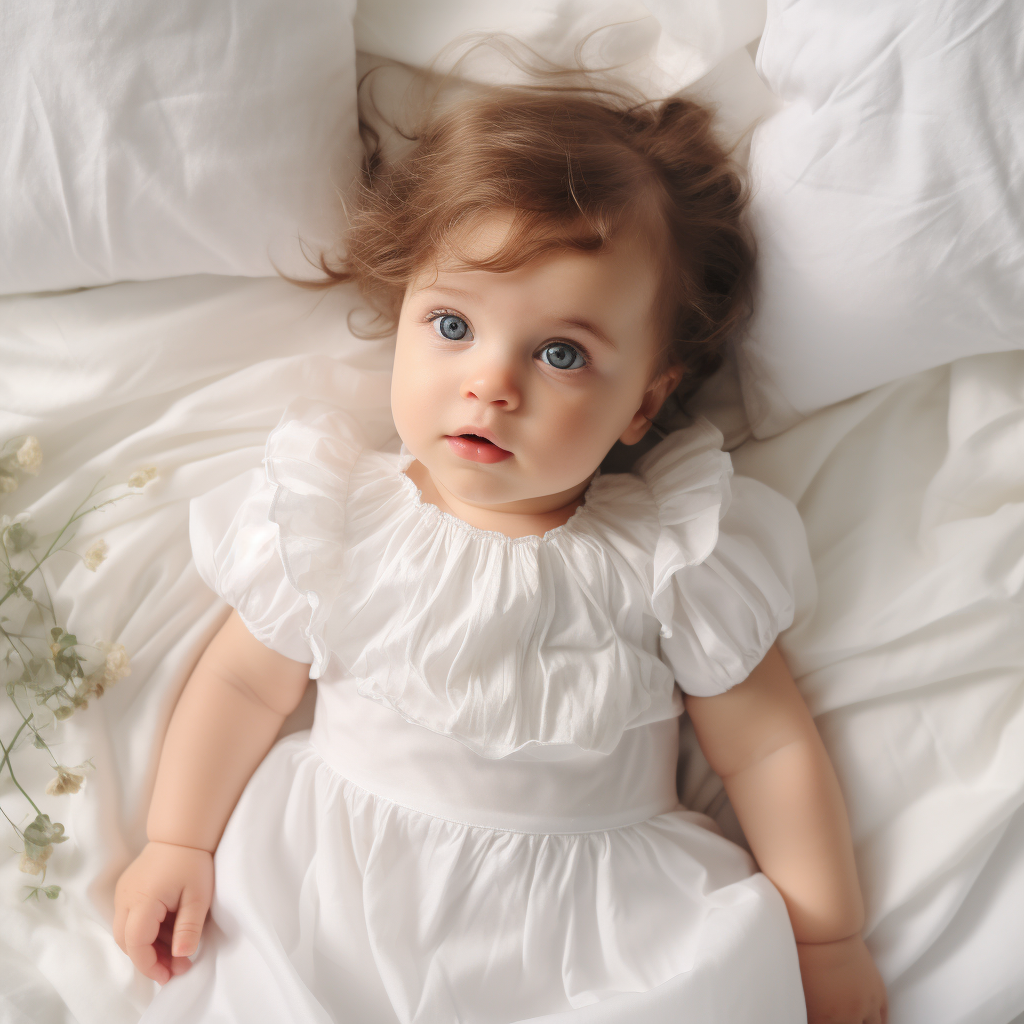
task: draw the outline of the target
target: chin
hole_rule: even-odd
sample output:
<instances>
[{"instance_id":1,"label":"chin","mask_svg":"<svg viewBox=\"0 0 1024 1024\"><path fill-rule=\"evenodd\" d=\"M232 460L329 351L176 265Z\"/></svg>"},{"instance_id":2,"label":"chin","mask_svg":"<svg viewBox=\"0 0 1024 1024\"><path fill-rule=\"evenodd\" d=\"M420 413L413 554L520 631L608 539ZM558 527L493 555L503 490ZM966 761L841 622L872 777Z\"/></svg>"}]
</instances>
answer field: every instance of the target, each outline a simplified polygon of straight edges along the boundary
<instances>
[{"instance_id":1,"label":"chin","mask_svg":"<svg viewBox=\"0 0 1024 1024\"><path fill-rule=\"evenodd\" d=\"M449 492L460 500L472 504L503 504L518 500L518 496L511 493L507 484L488 475L486 470L491 467L476 465L469 469L458 468L457 470L438 473L431 470L432 477L443 485Z\"/></svg>"}]
</instances>

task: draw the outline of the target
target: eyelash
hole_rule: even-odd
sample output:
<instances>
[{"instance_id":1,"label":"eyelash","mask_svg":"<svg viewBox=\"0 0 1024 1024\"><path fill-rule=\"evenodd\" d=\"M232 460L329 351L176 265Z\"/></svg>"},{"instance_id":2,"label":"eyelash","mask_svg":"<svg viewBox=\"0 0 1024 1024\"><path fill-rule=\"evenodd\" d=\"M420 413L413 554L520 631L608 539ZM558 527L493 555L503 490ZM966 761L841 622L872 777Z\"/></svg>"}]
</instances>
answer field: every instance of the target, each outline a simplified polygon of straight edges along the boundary
<instances>
[{"instance_id":1,"label":"eyelash","mask_svg":"<svg viewBox=\"0 0 1024 1024\"><path fill-rule=\"evenodd\" d=\"M589 350L581 343L574 341L564 340L563 343L577 350L586 361L585 366L570 370L562 370L558 372L574 374L586 369L591 365L592 361ZM443 317L448 316L458 317L468 324L468 320L456 311L449 309L437 309L429 312L423 322L431 325ZM539 351L540 352L563 339L549 339Z\"/></svg>"}]
</instances>

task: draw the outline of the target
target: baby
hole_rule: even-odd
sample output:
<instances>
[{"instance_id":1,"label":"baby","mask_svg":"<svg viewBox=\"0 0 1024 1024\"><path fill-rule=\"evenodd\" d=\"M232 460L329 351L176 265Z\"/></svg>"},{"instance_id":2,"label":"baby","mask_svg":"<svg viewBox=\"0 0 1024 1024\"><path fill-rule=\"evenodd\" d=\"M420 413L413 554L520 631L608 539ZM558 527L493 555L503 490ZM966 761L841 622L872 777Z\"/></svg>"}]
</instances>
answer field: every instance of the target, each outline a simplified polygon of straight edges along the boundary
<instances>
[{"instance_id":1,"label":"baby","mask_svg":"<svg viewBox=\"0 0 1024 1024\"><path fill-rule=\"evenodd\" d=\"M202 656L177 705L163 746L143 850L117 883L114 937L144 975L163 984L144 1022L508 1022L541 1019L588 1022L882 1022L886 992L860 935L864 915L842 796L814 724L773 641L793 621L793 580L810 571L805 538L794 506L761 484L734 476L719 433L701 418L649 448L628 474L600 472L613 444L637 445L669 396L690 394L720 363L722 345L743 317L752 255L741 226L743 191L700 106L676 100L637 108L575 92L501 89L432 114L409 158L390 168L373 159L340 265L323 264L334 281L355 281L397 334L391 401L402 452L373 451L344 410L304 403L289 409L267 443L265 468L229 482L192 505L191 538L199 573L235 609ZM720 774L757 862L720 836L708 818L679 807L675 786L679 717L686 708L708 762ZM313 676L318 700L312 729L273 742Z\"/></svg>"}]
</instances>

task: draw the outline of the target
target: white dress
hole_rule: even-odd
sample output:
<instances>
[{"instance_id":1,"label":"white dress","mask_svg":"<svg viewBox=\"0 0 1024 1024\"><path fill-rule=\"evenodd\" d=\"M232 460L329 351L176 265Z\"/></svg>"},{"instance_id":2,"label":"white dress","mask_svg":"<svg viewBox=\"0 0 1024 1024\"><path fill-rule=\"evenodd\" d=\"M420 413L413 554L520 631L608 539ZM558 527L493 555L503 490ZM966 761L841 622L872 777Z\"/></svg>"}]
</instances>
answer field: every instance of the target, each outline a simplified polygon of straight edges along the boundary
<instances>
[{"instance_id":1,"label":"white dress","mask_svg":"<svg viewBox=\"0 0 1024 1024\"><path fill-rule=\"evenodd\" d=\"M513 539L473 527L425 502L404 470L413 457L365 449L357 423L341 410L321 406L286 416L268 442L264 469L235 479L192 504L191 537L199 572L268 647L311 665L319 687L313 728L277 742L246 787L215 854L216 891L203 941L192 968L162 988L142 1019L147 1023L236 1024L489 1024L541 1020L550 1024L793 1024L805 1020L795 945L783 901L745 852L719 835L710 819L679 807L675 785L681 693L715 695L742 681L793 618L795 577L810 570L803 528L792 504L760 483L735 477L717 431L704 421L667 437L625 474L597 475L570 521L544 534Z\"/></svg>"}]
</instances>

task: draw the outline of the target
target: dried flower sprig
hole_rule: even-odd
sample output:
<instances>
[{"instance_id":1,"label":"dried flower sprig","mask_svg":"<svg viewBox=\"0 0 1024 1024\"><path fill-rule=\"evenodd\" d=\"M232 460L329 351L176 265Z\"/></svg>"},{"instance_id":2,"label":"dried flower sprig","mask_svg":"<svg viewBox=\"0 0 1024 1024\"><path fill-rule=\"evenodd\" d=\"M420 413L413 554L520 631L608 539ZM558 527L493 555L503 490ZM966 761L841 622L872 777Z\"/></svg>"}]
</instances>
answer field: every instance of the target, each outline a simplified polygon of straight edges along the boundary
<instances>
[{"instance_id":1,"label":"dried flower sprig","mask_svg":"<svg viewBox=\"0 0 1024 1024\"><path fill-rule=\"evenodd\" d=\"M36 817L22 829L0 808L23 844L18 868L25 873L44 877L55 847L68 839L63 823L50 821L18 780L12 758L18 744L31 737L34 748L47 751L56 775L46 787L48 796L79 793L92 761L70 768L58 762L44 736L130 673L131 664L124 646L101 640L86 645L57 621L41 567L72 541L75 525L85 516L138 491L158 475L152 466L132 472L128 482L131 490L100 501L93 501L98 485L77 506L47 545L37 536L27 512L16 516L0 515L0 680L21 721L9 743L0 739L0 777L5 771ZM35 475L44 461L38 439L29 435L0 444L0 495L12 493L19 486L18 473ZM95 572L109 553L105 540L98 540L80 556L87 569ZM56 899L61 886L30 887L27 897Z\"/></svg>"}]
</instances>

